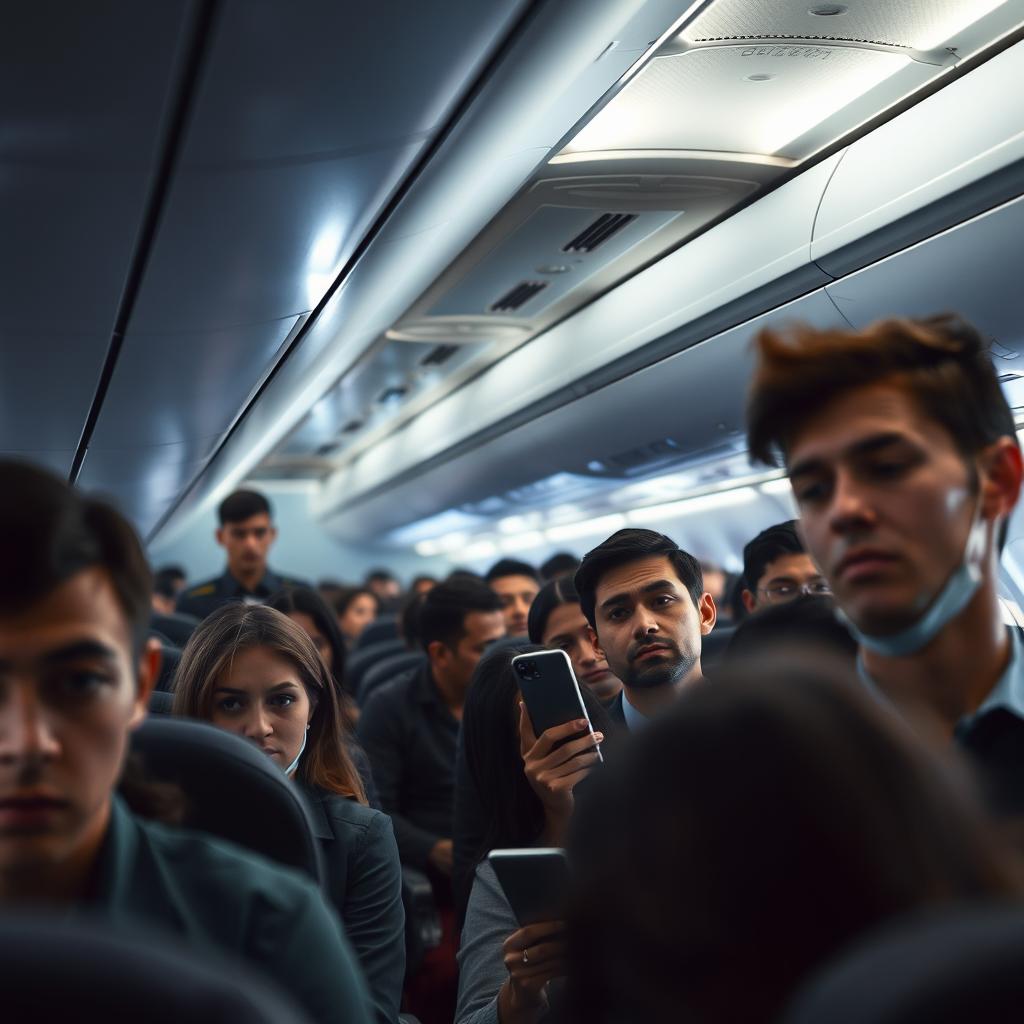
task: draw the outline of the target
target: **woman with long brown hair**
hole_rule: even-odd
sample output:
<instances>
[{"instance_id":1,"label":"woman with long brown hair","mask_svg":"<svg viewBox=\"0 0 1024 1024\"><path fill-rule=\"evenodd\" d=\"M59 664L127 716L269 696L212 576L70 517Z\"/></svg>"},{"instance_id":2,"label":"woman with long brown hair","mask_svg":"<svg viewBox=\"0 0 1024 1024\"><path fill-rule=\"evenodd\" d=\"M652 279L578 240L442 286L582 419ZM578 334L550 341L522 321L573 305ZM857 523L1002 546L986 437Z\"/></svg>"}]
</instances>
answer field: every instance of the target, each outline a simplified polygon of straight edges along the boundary
<instances>
[{"instance_id":1,"label":"woman with long brown hair","mask_svg":"<svg viewBox=\"0 0 1024 1024\"><path fill-rule=\"evenodd\" d=\"M328 868L328 891L364 969L379 1021L396 1022L404 972L404 914L401 901L401 870L390 818L366 805L365 790L346 746L346 734L337 690L325 665L306 632L285 615L269 607L234 604L218 609L195 630L184 651L174 681L174 713L201 719L256 743L307 794Z\"/></svg>"}]
</instances>

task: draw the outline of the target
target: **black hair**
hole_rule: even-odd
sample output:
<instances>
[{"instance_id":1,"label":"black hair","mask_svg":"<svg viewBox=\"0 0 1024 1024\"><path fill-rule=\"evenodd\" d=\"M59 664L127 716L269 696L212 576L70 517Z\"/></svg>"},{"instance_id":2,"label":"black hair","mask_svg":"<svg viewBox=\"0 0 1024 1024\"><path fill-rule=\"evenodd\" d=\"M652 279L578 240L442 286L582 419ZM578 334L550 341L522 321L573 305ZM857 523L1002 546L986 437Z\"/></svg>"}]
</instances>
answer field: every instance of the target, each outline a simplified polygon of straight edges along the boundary
<instances>
[{"instance_id":1,"label":"black hair","mask_svg":"<svg viewBox=\"0 0 1024 1024\"><path fill-rule=\"evenodd\" d=\"M427 594L411 590L404 603L399 615L399 631L405 646L411 650L416 650L420 645L420 634L419 617Z\"/></svg>"},{"instance_id":2,"label":"black hair","mask_svg":"<svg viewBox=\"0 0 1024 1024\"><path fill-rule=\"evenodd\" d=\"M543 580L548 581L567 575L574 575L579 567L580 561L576 556L566 552L559 552L548 558L540 567L540 574Z\"/></svg>"},{"instance_id":3,"label":"black hair","mask_svg":"<svg viewBox=\"0 0 1024 1024\"><path fill-rule=\"evenodd\" d=\"M237 523L242 522L254 516L264 514L272 518L272 508L267 498L261 493L251 490L240 489L230 494L222 501L218 509L218 518L222 527L229 523Z\"/></svg>"},{"instance_id":4,"label":"black hair","mask_svg":"<svg viewBox=\"0 0 1024 1024\"><path fill-rule=\"evenodd\" d=\"M530 846L540 837L545 825L544 807L524 774L518 731L519 712L517 698L519 681L510 664L514 656L544 650L539 646L522 642L504 643L486 652L475 669L464 706L462 724L464 751L469 774L477 791L485 818L480 847L475 852L475 861L482 860L492 849ZM593 727L607 737L612 734L612 726L607 712L586 687L581 687L581 694Z\"/></svg>"},{"instance_id":5,"label":"black hair","mask_svg":"<svg viewBox=\"0 0 1024 1024\"><path fill-rule=\"evenodd\" d=\"M344 690L346 647L337 620L330 607L316 591L307 587L294 587L281 590L269 598L265 604L287 615L294 612L307 614L312 618L319 632L326 639L332 655L331 672L338 691Z\"/></svg>"},{"instance_id":6,"label":"black hair","mask_svg":"<svg viewBox=\"0 0 1024 1024\"><path fill-rule=\"evenodd\" d=\"M478 573L463 567L456 567L450 571L446 578L445 582L468 580L483 582L484 578Z\"/></svg>"},{"instance_id":7,"label":"black hair","mask_svg":"<svg viewBox=\"0 0 1024 1024\"><path fill-rule=\"evenodd\" d=\"M806 650L813 648L829 652L835 657L845 658L852 663L856 657L858 645L849 630L836 615L834 601L828 597L803 595L793 600L769 606L749 617L737 626L723 660L727 665L741 658L750 660L781 649Z\"/></svg>"},{"instance_id":8,"label":"black hair","mask_svg":"<svg viewBox=\"0 0 1024 1024\"><path fill-rule=\"evenodd\" d=\"M563 576L550 581L542 587L531 605L528 617L528 634L531 641L536 644L542 644L544 635L550 615L556 608L568 604L580 604L580 599L572 576Z\"/></svg>"},{"instance_id":9,"label":"black hair","mask_svg":"<svg viewBox=\"0 0 1024 1024\"><path fill-rule=\"evenodd\" d=\"M419 636L420 643L424 650L428 650L430 644L438 641L453 649L465 634L465 617L472 612L501 612L501 600L486 584L472 580L460 579L439 584L426 594L418 616Z\"/></svg>"},{"instance_id":10,"label":"black hair","mask_svg":"<svg viewBox=\"0 0 1024 1024\"><path fill-rule=\"evenodd\" d=\"M129 628L135 657L141 653L149 626L153 575L135 530L111 504L85 495L48 471L24 462L0 459L0 493L7 495L0 508L0 614L13 615L22 612L83 570L98 567L108 572Z\"/></svg>"},{"instance_id":11,"label":"black hair","mask_svg":"<svg viewBox=\"0 0 1024 1024\"><path fill-rule=\"evenodd\" d=\"M172 600L177 597L181 585L187 578L183 569L176 565L161 567L153 575L153 592L165 598Z\"/></svg>"},{"instance_id":12,"label":"black hair","mask_svg":"<svg viewBox=\"0 0 1024 1024\"><path fill-rule=\"evenodd\" d=\"M767 528L745 545L743 552L743 578L748 590L754 591L770 563L781 556L806 553L806 549L796 529L796 520L791 520Z\"/></svg>"},{"instance_id":13,"label":"black hair","mask_svg":"<svg viewBox=\"0 0 1024 1024\"><path fill-rule=\"evenodd\" d=\"M360 596L364 595L368 596L374 601L377 608L377 615L380 611L380 600L374 592L364 586L342 588L334 599L333 604L337 616L343 616L352 602Z\"/></svg>"},{"instance_id":14,"label":"black hair","mask_svg":"<svg viewBox=\"0 0 1024 1024\"><path fill-rule=\"evenodd\" d=\"M703 575L698 560L682 549L666 535L647 529L621 529L585 555L574 579L575 586L580 598L581 609L592 628L596 625L595 615L596 593L601 577L609 570L643 558L663 556L669 559L679 579L687 589L696 607L703 593Z\"/></svg>"},{"instance_id":15,"label":"black hair","mask_svg":"<svg viewBox=\"0 0 1024 1024\"><path fill-rule=\"evenodd\" d=\"M364 583L368 585L372 582L379 581L397 581L397 577L391 572L384 568L376 568L368 571L364 579Z\"/></svg>"},{"instance_id":16,"label":"black hair","mask_svg":"<svg viewBox=\"0 0 1024 1024\"><path fill-rule=\"evenodd\" d=\"M540 579L536 569L526 562L513 559L501 559L490 568L486 574L485 579L487 583L491 583L498 579L511 576L522 576L530 578L539 583Z\"/></svg>"}]
</instances>

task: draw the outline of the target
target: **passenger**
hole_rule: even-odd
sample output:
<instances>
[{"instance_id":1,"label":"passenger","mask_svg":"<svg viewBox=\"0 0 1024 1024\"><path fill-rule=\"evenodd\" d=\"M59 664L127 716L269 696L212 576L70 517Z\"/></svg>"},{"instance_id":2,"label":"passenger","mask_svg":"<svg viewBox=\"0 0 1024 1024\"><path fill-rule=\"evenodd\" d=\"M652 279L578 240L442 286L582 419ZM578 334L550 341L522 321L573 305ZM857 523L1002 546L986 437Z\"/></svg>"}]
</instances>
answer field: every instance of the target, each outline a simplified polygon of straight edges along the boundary
<instances>
[{"instance_id":1,"label":"passenger","mask_svg":"<svg viewBox=\"0 0 1024 1024\"><path fill-rule=\"evenodd\" d=\"M566 552L559 552L548 558L540 567L540 578L546 583L559 578L573 576L579 567L580 561L576 556Z\"/></svg>"},{"instance_id":2,"label":"passenger","mask_svg":"<svg viewBox=\"0 0 1024 1024\"><path fill-rule=\"evenodd\" d=\"M982 337L970 326L949 316L919 321L886 320L860 331L797 329L787 336L766 332L758 337L759 362L748 404L749 449L756 458L784 460L800 513L802 534L857 639L864 684L904 711L922 703L938 716L949 735L971 752L986 777L995 809L1012 816L1024 816L1024 666L1020 630L1003 625L997 594L999 554L1007 520L1020 496L1022 462L1014 422Z\"/></svg>"},{"instance_id":3,"label":"passenger","mask_svg":"<svg viewBox=\"0 0 1024 1024\"><path fill-rule=\"evenodd\" d=\"M394 575L386 569L380 568L369 571L366 576L364 582L364 587L374 594L383 610L391 610L397 604L401 597L401 585Z\"/></svg>"},{"instance_id":4,"label":"passenger","mask_svg":"<svg viewBox=\"0 0 1024 1024\"><path fill-rule=\"evenodd\" d=\"M741 594L746 610L751 613L779 603L793 600L803 595L830 596L829 585L807 552L798 534L796 521L789 521L766 528L745 546L743 551L745 588Z\"/></svg>"},{"instance_id":5,"label":"passenger","mask_svg":"<svg viewBox=\"0 0 1024 1024\"><path fill-rule=\"evenodd\" d=\"M703 578L705 591L710 594L719 612L719 618L721 618L721 609L726 600L726 592L727 576L724 570L715 563L701 559L700 564Z\"/></svg>"},{"instance_id":6,"label":"passenger","mask_svg":"<svg viewBox=\"0 0 1024 1024\"><path fill-rule=\"evenodd\" d=\"M303 628L273 608L237 604L220 609L199 626L184 650L174 682L174 713L202 719L255 743L306 792L327 870L327 890L362 966L379 1022L397 1022L405 965L404 913L401 896L401 869L392 826L388 816L367 806L364 788L348 750L337 691L323 661Z\"/></svg>"},{"instance_id":7,"label":"passenger","mask_svg":"<svg viewBox=\"0 0 1024 1024\"><path fill-rule=\"evenodd\" d=\"M355 645L365 628L377 618L380 610L380 602L375 593L366 588L348 588L343 590L334 603L337 622L346 643L350 649Z\"/></svg>"},{"instance_id":8,"label":"passenger","mask_svg":"<svg viewBox=\"0 0 1024 1024\"><path fill-rule=\"evenodd\" d=\"M266 497L256 491L238 490L229 495L219 506L218 515L220 525L215 534L217 541L227 552L227 566L221 576L201 583L182 592L177 603L177 611L202 619L224 605L238 601L248 604L261 603L281 588L306 585L301 580L276 574L268 568L267 560L269 551L277 536L277 531L273 524L271 507Z\"/></svg>"},{"instance_id":9,"label":"passenger","mask_svg":"<svg viewBox=\"0 0 1024 1024\"><path fill-rule=\"evenodd\" d=\"M539 578L535 569L527 563L511 559L502 559L489 570L485 578L487 583L498 596L501 601L507 634L511 637L526 637L528 626L528 615L530 607L540 588Z\"/></svg>"},{"instance_id":10,"label":"passenger","mask_svg":"<svg viewBox=\"0 0 1024 1024\"><path fill-rule=\"evenodd\" d=\"M482 834L473 858L475 873L459 954L460 976L456 1024L533 1024L546 1008L545 986L549 980L564 976L564 922L554 921L520 928L486 855L493 849L528 846L564 847L577 784L589 774L597 759L590 735L556 748L555 744L579 733L577 723L567 723L536 738L510 663L513 656L542 649L523 643L488 652L478 666L467 699L463 723L465 754L471 783L479 795L484 812ZM590 693L584 692L584 699L599 742L603 742L607 713ZM529 949L528 962L523 962L523 951Z\"/></svg>"},{"instance_id":11,"label":"passenger","mask_svg":"<svg viewBox=\"0 0 1024 1024\"><path fill-rule=\"evenodd\" d=\"M399 616L398 627L401 638L406 648L411 651L418 651L422 649L419 634L419 616L428 591L419 593L413 590L406 599Z\"/></svg>"},{"instance_id":12,"label":"passenger","mask_svg":"<svg viewBox=\"0 0 1024 1024\"><path fill-rule=\"evenodd\" d=\"M337 600L347 588L337 581L329 579L325 579L318 582L316 588L317 592L327 605L333 608Z\"/></svg>"},{"instance_id":13,"label":"passenger","mask_svg":"<svg viewBox=\"0 0 1024 1024\"><path fill-rule=\"evenodd\" d=\"M440 582L435 577L428 575L420 575L414 578L410 586L410 593L420 595L425 594Z\"/></svg>"},{"instance_id":14,"label":"passenger","mask_svg":"<svg viewBox=\"0 0 1024 1024\"><path fill-rule=\"evenodd\" d=\"M580 600L571 576L563 576L544 585L531 606L528 621L529 638L533 643L565 651L569 656L576 678L587 687L599 701L607 705L622 691L622 683L610 670L604 657L596 648L592 632L580 607Z\"/></svg>"},{"instance_id":15,"label":"passenger","mask_svg":"<svg viewBox=\"0 0 1024 1024\"><path fill-rule=\"evenodd\" d=\"M446 879L451 875L454 772L456 741L467 690L477 663L488 645L505 634L499 599L483 584L466 582L441 584L426 595L419 617L420 642L428 657L424 666L412 675L383 685L369 697L358 724L358 736L369 756L384 809L392 816L402 861Z\"/></svg>"},{"instance_id":16,"label":"passenger","mask_svg":"<svg viewBox=\"0 0 1024 1024\"><path fill-rule=\"evenodd\" d=\"M858 645L844 622L839 618L833 601L827 597L805 595L792 600L770 606L750 617L738 626L730 640L726 655L727 662L732 663L740 659L750 661L780 648L803 651L819 650L855 666Z\"/></svg>"},{"instance_id":17,"label":"passenger","mask_svg":"<svg viewBox=\"0 0 1024 1024\"><path fill-rule=\"evenodd\" d=\"M154 573L153 582L153 592L151 606L154 613L161 615L169 615L175 613L178 596L185 588L187 578L183 569L176 565L172 565L161 568Z\"/></svg>"},{"instance_id":18,"label":"passenger","mask_svg":"<svg viewBox=\"0 0 1024 1024\"><path fill-rule=\"evenodd\" d=\"M372 1019L365 988L349 946L314 885L300 875L212 837L138 821L115 792L131 731L141 724L159 667L158 643L145 640L150 616L151 576L138 538L121 515L44 471L24 464L0 461L0 491L18 498L0 504L0 733L0 909L96 914L112 927L135 923L172 934L196 950L244 958L292 995L315 1021L368 1021Z\"/></svg>"},{"instance_id":19,"label":"passenger","mask_svg":"<svg viewBox=\"0 0 1024 1024\"><path fill-rule=\"evenodd\" d=\"M571 1024L620 1024L637 1021L686 1021L695 1024L765 1024L774 1020L796 988L851 941L899 915L963 901L1021 899L1020 866L994 838L962 780L930 756L898 718L859 691L853 673L828 663L764 661L755 674L721 670L714 681L688 688L673 711L649 727L642 742L620 752L612 769L595 775L575 815L570 842L575 881L569 916L567 1000Z\"/></svg>"},{"instance_id":20,"label":"passenger","mask_svg":"<svg viewBox=\"0 0 1024 1024\"><path fill-rule=\"evenodd\" d=\"M623 684L623 689L608 708L613 721L633 731L672 704L685 688L701 679L701 641L715 626L716 610L713 599L704 590L699 562L664 535L645 529L623 529L586 554L574 580L581 608L594 635L596 652L604 656L610 670Z\"/></svg>"}]
</instances>

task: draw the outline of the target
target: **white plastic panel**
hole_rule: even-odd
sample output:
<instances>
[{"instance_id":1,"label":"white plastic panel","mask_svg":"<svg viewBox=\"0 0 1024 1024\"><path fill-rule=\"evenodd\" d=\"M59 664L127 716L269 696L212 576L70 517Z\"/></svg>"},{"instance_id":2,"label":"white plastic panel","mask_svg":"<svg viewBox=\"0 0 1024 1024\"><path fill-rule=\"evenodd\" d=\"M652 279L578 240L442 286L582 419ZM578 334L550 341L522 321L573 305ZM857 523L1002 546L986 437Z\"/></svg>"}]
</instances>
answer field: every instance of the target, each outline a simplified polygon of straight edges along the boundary
<instances>
[{"instance_id":1,"label":"white plastic panel","mask_svg":"<svg viewBox=\"0 0 1024 1024\"><path fill-rule=\"evenodd\" d=\"M752 363L751 339L758 330L771 325L780 326L798 318L824 328L843 323L834 306L820 290L686 350L504 434L489 443L359 504L351 502L358 474L341 472L331 479L318 504L325 516L325 524L341 536L379 535L387 529L458 506L479 502L562 472L586 478L590 463L659 438L673 438L681 454L696 457L717 447L743 449L743 400ZM453 417L462 415L468 426L480 426L484 418L480 395L465 389L448 399ZM414 450L426 441L420 417L397 438L393 454ZM515 400L515 377L492 372L497 387L504 381L510 399ZM624 479L596 479L606 494L623 489ZM614 510L610 507L595 507L595 516Z\"/></svg>"},{"instance_id":2,"label":"white plastic panel","mask_svg":"<svg viewBox=\"0 0 1024 1024\"><path fill-rule=\"evenodd\" d=\"M828 270L829 254L951 193L1024 158L1024 116L1020 90L1024 75L1024 43L1018 43L851 145L826 190L815 224L812 257Z\"/></svg>"},{"instance_id":3,"label":"white plastic panel","mask_svg":"<svg viewBox=\"0 0 1024 1024\"><path fill-rule=\"evenodd\" d=\"M1024 236L1024 197L886 259L827 287L827 291L852 326L861 327L885 316L924 316L946 311L958 312L999 343L995 360L1001 371L1024 372L1024 290L1021 286L1021 240ZM1011 358L1000 357L1000 350L1007 350Z\"/></svg>"},{"instance_id":4,"label":"white plastic panel","mask_svg":"<svg viewBox=\"0 0 1024 1024\"><path fill-rule=\"evenodd\" d=\"M807 265L812 216L824 184L838 159L836 154L605 295L575 315L511 354L474 382L426 411L408 426L365 453L356 464L332 478L332 489L339 501L378 486L417 464L626 354L744 296L762 286Z\"/></svg>"}]
</instances>

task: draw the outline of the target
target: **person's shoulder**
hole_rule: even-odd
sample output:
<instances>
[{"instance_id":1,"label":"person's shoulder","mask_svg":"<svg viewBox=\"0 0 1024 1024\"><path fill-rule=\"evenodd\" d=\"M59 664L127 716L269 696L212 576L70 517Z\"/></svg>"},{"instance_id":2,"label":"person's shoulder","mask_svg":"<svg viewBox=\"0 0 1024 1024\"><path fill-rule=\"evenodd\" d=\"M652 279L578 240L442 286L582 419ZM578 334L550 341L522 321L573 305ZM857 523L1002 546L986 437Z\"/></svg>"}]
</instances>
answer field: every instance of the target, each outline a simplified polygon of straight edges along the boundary
<instances>
[{"instance_id":1,"label":"person's shoulder","mask_svg":"<svg viewBox=\"0 0 1024 1024\"><path fill-rule=\"evenodd\" d=\"M303 588L312 589L312 585L310 581L299 577L285 574L277 574L280 581L283 587L292 588Z\"/></svg>"},{"instance_id":2,"label":"person's shoulder","mask_svg":"<svg viewBox=\"0 0 1024 1024\"><path fill-rule=\"evenodd\" d=\"M385 833L393 830L390 817L385 813L338 794L319 789L316 794L327 817L332 824L340 824L349 830L368 835Z\"/></svg>"},{"instance_id":3,"label":"person's shoulder","mask_svg":"<svg viewBox=\"0 0 1024 1024\"><path fill-rule=\"evenodd\" d=\"M172 870L176 884L205 892L218 891L224 900L233 900L246 905L257 900L264 907L288 910L319 897L315 882L298 870L275 862L222 838L206 833L135 819L145 842L154 855Z\"/></svg>"},{"instance_id":4,"label":"person's shoulder","mask_svg":"<svg viewBox=\"0 0 1024 1024\"><path fill-rule=\"evenodd\" d=\"M364 714L372 708L383 708L388 707L405 708L411 697L419 688L419 672L414 670L399 675L378 687L374 691L367 699L363 710Z\"/></svg>"},{"instance_id":5,"label":"person's shoulder","mask_svg":"<svg viewBox=\"0 0 1024 1024\"><path fill-rule=\"evenodd\" d=\"M178 600L179 606L182 601L213 596L218 593L220 580L219 576L201 582L191 587L185 589L179 596Z\"/></svg>"}]
</instances>

